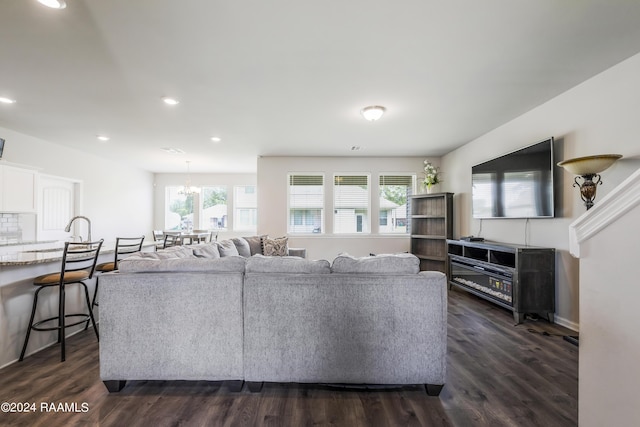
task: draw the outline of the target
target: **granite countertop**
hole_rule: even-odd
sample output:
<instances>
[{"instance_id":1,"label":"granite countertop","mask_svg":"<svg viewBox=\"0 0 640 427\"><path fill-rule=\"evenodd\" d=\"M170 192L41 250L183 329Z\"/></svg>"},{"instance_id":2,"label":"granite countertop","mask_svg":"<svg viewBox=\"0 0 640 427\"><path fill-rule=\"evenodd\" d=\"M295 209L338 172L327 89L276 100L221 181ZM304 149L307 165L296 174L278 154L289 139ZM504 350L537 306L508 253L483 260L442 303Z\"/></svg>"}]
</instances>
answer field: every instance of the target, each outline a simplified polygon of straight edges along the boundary
<instances>
[{"instance_id":1,"label":"granite countertop","mask_svg":"<svg viewBox=\"0 0 640 427\"><path fill-rule=\"evenodd\" d=\"M37 249L11 253L4 255L0 255L0 266L23 266L56 262L61 262L63 253L63 247L55 247L57 248ZM107 243L104 243L100 251L100 255L107 254L113 254L115 250L115 242L111 242ZM143 244L143 248L155 247L155 244L153 242Z\"/></svg>"},{"instance_id":2,"label":"granite countertop","mask_svg":"<svg viewBox=\"0 0 640 427\"><path fill-rule=\"evenodd\" d=\"M0 240L0 247L14 246L18 246L34 244L43 244L54 243L58 241L56 240L50 240L30 241L26 241L18 239L9 239L5 240Z\"/></svg>"}]
</instances>

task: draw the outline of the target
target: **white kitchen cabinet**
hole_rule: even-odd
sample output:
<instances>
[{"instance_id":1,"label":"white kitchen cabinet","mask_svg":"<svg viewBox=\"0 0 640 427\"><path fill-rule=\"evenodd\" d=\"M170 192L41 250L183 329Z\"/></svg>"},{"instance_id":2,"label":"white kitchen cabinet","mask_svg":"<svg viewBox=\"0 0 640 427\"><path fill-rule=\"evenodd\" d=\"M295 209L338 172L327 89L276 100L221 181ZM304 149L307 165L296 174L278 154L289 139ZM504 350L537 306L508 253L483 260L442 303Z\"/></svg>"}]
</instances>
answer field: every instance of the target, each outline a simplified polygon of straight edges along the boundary
<instances>
[{"instance_id":1,"label":"white kitchen cabinet","mask_svg":"<svg viewBox=\"0 0 640 427\"><path fill-rule=\"evenodd\" d=\"M35 170L6 165L0 165L0 187L1 191L0 202L0 212L37 212L37 184L38 174Z\"/></svg>"}]
</instances>

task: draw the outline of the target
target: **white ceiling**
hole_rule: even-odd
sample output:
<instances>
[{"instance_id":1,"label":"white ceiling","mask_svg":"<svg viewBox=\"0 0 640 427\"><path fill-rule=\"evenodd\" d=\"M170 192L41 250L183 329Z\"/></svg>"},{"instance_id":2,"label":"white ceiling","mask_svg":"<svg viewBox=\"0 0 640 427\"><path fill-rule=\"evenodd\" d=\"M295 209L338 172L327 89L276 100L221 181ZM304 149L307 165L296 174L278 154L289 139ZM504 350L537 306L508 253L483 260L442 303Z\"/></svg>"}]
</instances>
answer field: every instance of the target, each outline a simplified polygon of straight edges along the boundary
<instances>
[{"instance_id":1,"label":"white ceiling","mask_svg":"<svg viewBox=\"0 0 640 427\"><path fill-rule=\"evenodd\" d=\"M640 1L626 0L410 0L400 1L378 0L319 1L283 0L67 0L67 9L51 10L32 0L0 0L0 95L18 100L14 105L0 104L0 126L105 157L112 157L153 172L184 172L189 159L192 172L254 172L258 155L343 156L440 156L508 121L640 51ZM366 122L358 111L370 104L386 105L387 113L378 122ZM180 105L170 108L160 101L164 95L179 98ZM173 155L162 152L161 147L181 148L186 154ZM111 136L107 143L97 141L97 133ZM214 134L224 139L216 145L209 140ZM362 150L350 151L355 144Z\"/></svg>"}]
</instances>

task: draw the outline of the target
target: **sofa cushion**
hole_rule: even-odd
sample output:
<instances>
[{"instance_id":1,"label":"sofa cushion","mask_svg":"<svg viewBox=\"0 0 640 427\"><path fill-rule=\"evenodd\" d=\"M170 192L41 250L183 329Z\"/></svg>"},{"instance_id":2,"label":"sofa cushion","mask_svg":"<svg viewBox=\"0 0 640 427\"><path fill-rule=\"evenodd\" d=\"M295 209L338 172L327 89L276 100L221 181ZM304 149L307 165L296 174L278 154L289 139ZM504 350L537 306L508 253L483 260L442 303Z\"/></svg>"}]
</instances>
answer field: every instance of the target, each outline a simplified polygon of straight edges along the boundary
<instances>
[{"instance_id":1,"label":"sofa cushion","mask_svg":"<svg viewBox=\"0 0 640 427\"><path fill-rule=\"evenodd\" d=\"M247 259L245 273L280 273L303 274L327 274L331 273L329 261L325 260L309 260L297 257L281 256L273 257L265 256L258 254Z\"/></svg>"},{"instance_id":2,"label":"sofa cushion","mask_svg":"<svg viewBox=\"0 0 640 427\"><path fill-rule=\"evenodd\" d=\"M332 264L331 269L332 273L378 274L415 274L419 273L419 260L415 255L407 253L401 253L399 254L383 254L375 256L370 256L358 258L346 254L342 254L335 258Z\"/></svg>"},{"instance_id":3,"label":"sofa cushion","mask_svg":"<svg viewBox=\"0 0 640 427\"><path fill-rule=\"evenodd\" d=\"M250 247L250 252L252 256L258 254L263 254L262 251L262 239L268 237L268 235L259 235L261 236L257 236L243 237L248 243Z\"/></svg>"},{"instance_id":4,"label":"sofa cushion","mask_svg":"<svg viewBox=\"0 0 640 427\"><path fill-rule=\"evenodd\" d=\"M219 252L221 257L232 256L236 255L235 256L239 255L239 253L233 241L229 240L222 240L224 241L215 242L217 243Z\"/></svg>"},{"instance_id":5,"label":"sofa cushion","mask_svg":"<svg viewBox=\"0 0 640 427\"><path fill-rule=\"evenodd\" d=\"M252 255L250 246L246 239L245 239L241 237L239 238L233 238L231 239L234 244L236 247L238 254L243 257L248 258Z\"/></svg>"},{"instance_id":6,"label":"sofa cushion","mask_svg":"<svg viewBox=\"0 0 640 427\"><path fill-rule=\"evenodd\" d=\"M284 237L276 238L272 239L268 237L264 237L262 240L262 255L269 256L288 256L288 248L287 246L288 242L288 238Z\"/></svg>"},{"instance_id":7,"label":"sofa cushion","mask_svg":"<svg viewBox=\"0 0 640 427\"><path fill-rule=\"evenodd\" d=\"M169 259L153 259L147 258L129 257L119 262L119 269L120 273L168 272L236 272L243 273L245 268L245 259L239 256L229 256L227 257L214 259L208 258L201 258L181 259L177 258Z\"/></svg>"},{"instance_id":8,"label":"sofa cushion","mask_svg":"<svg viewBox=\"0 0 640 427\"><path fill-rule=\"evenodd\" d=\"M218 245L214 243L208 243L198 244L190 246L193 252L196 257L205 258L220 258L220 253L218 247Z\"/></svg>"},{"instance_id":9,"label":"sofa cushion","mask_svg":"<svg viewBox=\"0 0 640 427\"><path fill-rule=\"evenodd\" d=\"M179 246L170 247L153 252L139 252L134 255L141 258L152 259L161 259L184 258L193 258L194 256L193 252L190 248Z\"/></svg>"}]
</instances>

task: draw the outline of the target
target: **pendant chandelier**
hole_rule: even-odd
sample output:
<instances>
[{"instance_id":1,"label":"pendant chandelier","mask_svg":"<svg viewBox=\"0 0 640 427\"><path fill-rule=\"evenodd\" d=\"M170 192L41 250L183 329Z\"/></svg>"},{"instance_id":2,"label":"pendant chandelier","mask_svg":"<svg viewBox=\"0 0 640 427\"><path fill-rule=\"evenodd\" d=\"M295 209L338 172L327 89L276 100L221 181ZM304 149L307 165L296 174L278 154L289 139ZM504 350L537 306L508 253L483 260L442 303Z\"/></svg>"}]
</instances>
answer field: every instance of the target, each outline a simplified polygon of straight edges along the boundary
<instances>
[{"instance_id":1,"label":"pendant chandelier","mask_svg":"<svg viewBox=\"0 0 640 427\"><path fill-rule=\"evenodd\" d=\"M199 193L199 188L191 186L190 164L190 161L186 161L187 165L187 178L185 182L184 188L178 193L188 196L190 196L196 193Z\"/></svg>"}]
</instances>

